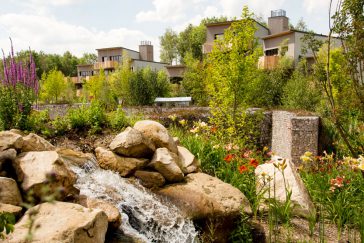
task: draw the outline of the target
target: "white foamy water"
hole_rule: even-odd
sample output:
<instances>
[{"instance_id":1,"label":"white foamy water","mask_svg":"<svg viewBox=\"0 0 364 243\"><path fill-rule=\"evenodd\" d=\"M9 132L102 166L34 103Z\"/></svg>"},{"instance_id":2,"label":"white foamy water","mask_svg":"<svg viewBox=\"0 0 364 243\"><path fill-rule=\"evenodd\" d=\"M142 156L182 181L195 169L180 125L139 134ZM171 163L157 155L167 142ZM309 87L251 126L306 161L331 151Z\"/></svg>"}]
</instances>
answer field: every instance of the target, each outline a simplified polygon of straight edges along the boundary
<instances>
[{"instance_id":1,"label":"white foamy water","mask_svg":"<svg viewBox=\"0 0 364 243\"><path fill-rule=\"evenodd\" d=\"M80 194L92 198L96 198L105 200L116 206L120 211L122 218L122 224L119 229L127 236L130 236L143 242L180 243L190 243L197 242L197 233L192 221L183 217L175 206L163 201L156 195L142 187L131 183L127 179L123 178L117 173L108 170L104 170L98 167L96 161L90 161L84 168L74 167L72 168L79 178L75 186L80 190Z\"/></svg>"}]
</instances>

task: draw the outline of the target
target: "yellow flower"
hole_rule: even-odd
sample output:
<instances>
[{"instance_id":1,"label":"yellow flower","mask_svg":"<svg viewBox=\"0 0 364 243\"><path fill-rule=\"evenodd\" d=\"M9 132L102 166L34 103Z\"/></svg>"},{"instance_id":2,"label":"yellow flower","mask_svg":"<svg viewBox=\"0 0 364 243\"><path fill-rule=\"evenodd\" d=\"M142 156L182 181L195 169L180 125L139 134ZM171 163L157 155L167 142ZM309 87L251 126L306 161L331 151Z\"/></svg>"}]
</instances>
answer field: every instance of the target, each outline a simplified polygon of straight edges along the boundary
<instances>
[{"instance_id":1,"label":"yellow flower","mask_svg":"<svg viewBox=\"0 0 364 243\"><path fill-rule=\"evenodd\" d=\"M358 161L359 163L358 168L363 171L364 171L364 157L361 155L360 154Z\"/></svg>"},{"instance_id":2,"label":"yellow flower","mask_svg":"<svg viewBox=\"0 0 364 243\"><path fill-rule=\"evenodd\" d=\"M188 122L184 119L183 119L179 121L180 125L185 126L187 123Z\"/></svg>"},{"instance_id":3,"label":"yellow flower","mask_svg":"<svg viewBox=\"0 0 364 243\"><path fill-rule=\"evenodd\" d=\"M169 115L168 118L173 121L175 121L177 117L176 114L172 114L174 115Z\"/></svg>"}]
</instances>

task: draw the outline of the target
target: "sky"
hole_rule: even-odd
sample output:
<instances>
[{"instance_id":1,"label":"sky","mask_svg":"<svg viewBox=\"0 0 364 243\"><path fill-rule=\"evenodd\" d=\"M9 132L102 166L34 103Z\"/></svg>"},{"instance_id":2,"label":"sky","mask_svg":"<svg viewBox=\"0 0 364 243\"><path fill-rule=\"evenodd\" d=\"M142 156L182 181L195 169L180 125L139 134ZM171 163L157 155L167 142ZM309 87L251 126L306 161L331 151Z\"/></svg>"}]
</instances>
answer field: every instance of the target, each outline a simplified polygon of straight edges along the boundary
<instances>
[{"instance_id":1,"label":"sky","mask_svg":"<svg viewBox=\"0 0 364 243\"><path fill-rule=\"evenodd\" d=\"M5 53L9 52L10 46L9 36L12 38L15 51L31 48L32 50L61 54L68 50L77 56L82 56L84 52L95 53L97 48L121 46L127 48L137 50L140 41L147 40L151 41L155 50L154 58L159 61L159 37L165 32L166 28L171 28L178 32L182 30L190 23L197 25L203 18L215 16L239 17L243 6L247 5L255 14L266 19L270 16L270 10L285 9L291 24L295 25L302 17L309 28L317 33L328 34L328 10L329 0L132 0L0 0L0 48L4 49Z\"/></svg>"}]
</instances>

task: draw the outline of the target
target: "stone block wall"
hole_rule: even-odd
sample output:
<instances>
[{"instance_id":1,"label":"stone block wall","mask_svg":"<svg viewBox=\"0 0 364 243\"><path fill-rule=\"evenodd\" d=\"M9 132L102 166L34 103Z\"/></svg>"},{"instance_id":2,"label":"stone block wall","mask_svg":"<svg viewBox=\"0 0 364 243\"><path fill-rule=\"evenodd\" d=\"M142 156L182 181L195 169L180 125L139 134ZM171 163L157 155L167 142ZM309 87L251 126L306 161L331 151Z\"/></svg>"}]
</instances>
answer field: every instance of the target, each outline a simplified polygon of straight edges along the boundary
<instances>
[{"instance_id":1,"label":"stone block wall","mask_svg":"<svg viewBox=\"0 0 364 243\"><path fill-rule=\"evenodd\" d=\"M272 151L279 156L285 158L290 159L296 164L300 164L300 158L306 151L310 151L315 155L317 155L318 151L319 123L319 117L315 116L298 116L293 113L285 111L273 111L272 121Z\"/></svg>"}]
</instances>

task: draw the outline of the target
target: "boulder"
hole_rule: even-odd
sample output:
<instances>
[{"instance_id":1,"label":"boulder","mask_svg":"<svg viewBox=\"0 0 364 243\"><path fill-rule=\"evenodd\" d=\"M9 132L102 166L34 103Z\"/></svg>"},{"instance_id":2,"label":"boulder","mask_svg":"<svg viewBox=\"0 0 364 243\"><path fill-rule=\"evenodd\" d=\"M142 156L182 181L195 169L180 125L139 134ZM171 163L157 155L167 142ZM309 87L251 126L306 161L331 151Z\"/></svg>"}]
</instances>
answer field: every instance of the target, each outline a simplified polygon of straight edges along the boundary
<instances>
[{"instance_id":1,"label":"boulder","mask_svg":"<svg viewBox=\"0 0 364 243\"><path fill-rule=\"evenodd\" d=\"M22 208L18 206L16 206L9 204L0 203L0 212L4 212L13 214L16 218L19 218L21 216Z\"/></svg>"},{"instance_id":2,"label":"boulder","mask_svg":"<svg viewBox=\"0 0 364 243\"><path fill-rule=\"evenodd\" d=\"M182 171L178 165L176 159L177 156L172 153L166 148L158 148L155 152L150 164L148 166L153 168L164 176L165 179L170 182L179 182L183 180L184 179L184 175Z\"/></svg>"},{"instance_id":3,"label":"boulder","mask_svg":"<svg viewBox=\"0 0 364 243\"><path fill-rule=\"evenodd\" d=\"M3 151L8 149L11 148L18 150L22 148L23 144L23 138L21 135L8 131L4 131L0 132L0 151Z\"/></svg>"},{"instance_id":4,"label":"boulder","mask_svg":"<svg viewBox=\"0 0 364 243\"><path fill-rule=\"evenodd\" d=\"M165 196L177 205L188 218L195 219L205 219L211 217L231 218L238 217L242 211L251 215L251 210L249 202L240 190L228 184L223 182L217 178L211 176L203 173L191 173L186 176L186 183L173 184L165 187L159 190L158 193Z\"/></svg>"},{"instance_id":5,"label":"boulder","mask_svg":"<svg viewBox=\"0 0 364 243\"><path fill-rule=\"evenodd\" d=\"M96 159L94 155L90 153L85 153L77 151L71 150L73 149L61 148L57 148L56 151L67 165L72 165L76 166L81 167L85 166L85 164L91 161L95 163Z\"/></svg>"},{"instance_id":6,"label":"boulder","mask_svg":"<svg viewBox=\"0 0 364 243\"><path fill-rule=\"evenodd\" d=\"M59 200L74 190L73 186L76 181L76 176L65 164L56 151L43 151L41 152L28 152L20 154L15 160L13 164L17 174L18 180L21 184L21 188L26 192L32 190L35 196L39 198L42 196L42 189L46 183L53 192L60 188L65 192L64 195L59 195Z\"/></svg>"},{"instance_id":7,"label":"boulder","mask_svg":"<svg viewBox=\"0 0 364 243\"><path fill-rule=\"evenodd\" d=\"M119 210L112 204L106 201L99 199L89 198L85 196L80 196L77 203L85 207L93 209L99 209L103 211L104 211L107 216L109 224L112 228L117 229L121 224L121 216Z\"/></svg>"},{"instance_id":8,"label":"boulder","mask_svg":"<svg viewBox=\"0 0 364 243\"><path fill-rule=\"evenodd\" d=\"M21 130L17 129L11 129L8 131L15 133L16 134L20 134L18 135L24 136L24 134Z\"/></svg>"},{"instance_id":9,"label":"boulder","mask_svg":"<svg viewBox=\"0 0 364 243\"><path fill-rule=\"evenodd\" d=\"M177 146L175 142L171 136L169 135L168 131L164 126L157 122L149 120L142 120L144 121L139 121L135 123L134 128L135 129L141 132L144 136L148 138L154 143L157 148L161 148L165 147L166 148L170 151L177 154L178 153Z\"/></svg>"},{"instance_id":10,"label":"boulder","mask_svg":"<svg viewBox=\"0 0 364 243\"><path fill-rule=\"evenodd\" d=\"M177 146L178 149L179 165L182 171L186 174L193 173L191 172L196 172L200 166L199 160L187 149L181 146Z\"/></svg>"},{"instance_id":11,"label":"boulder","mask_svg":"<svg viewBox=\"0 0 364 243\"><path fill-rule=\"evenodd\" d=\"M150 139L146 137L139 131L130 127L129 126L126 130L116 136L109 146L112 151L120 155L130 157L144 158L152 156L155 150L155 146Z\"/></svg>"},{"instance_id":12,"label":"boulder","mask_svg":"<svg viewBox=\"0 0 364 243\"><path fill-rule=\"evenodd\" d=\"M8 150L1 151L0 154L0 170L2 169L4 162L10 160L8 161L12 161L16 158L17 152L15 149L6 149Z\"/></svg>"},{"instance_id":13,"label":"boulder","mask_svg":"<svg viewBox=\"0 0 364 243\"><path fill-rule=\"evenodd\" d=\"M33 228L33 235L32 242L37 243L50 242L67 243L71 242L80 243L104 243L108 224L106 213L99 209L89 209L77 204L61 202L57 202L53 203L44 203L36 206L28 210L18 223L15 224L14 232L7 236L7 242L12 243L27 243L26 237L28 232L29 222L29 214L35 211L37 213Z\"/></svg>"},{"instance_id":14,"label":"boulder","mask_svg":"<svg viewBox=\"0 0 364 243\"><path fill-rule=\"evenodd\" d=\"M100 147L99 147L95 149L96 155L96 157L101 168L109 170L112 170L119 173L122 177L128 176L132 174L137 170L145 166L146 166L149 161L148 159L136 158L122 157L118 155L107 149Z\"/></svg>"},{"instance_id":15,"label":"boulder","mask_svg":"<svg viewBox=\"0 0 364 243\"><path fill-rule=\"evenodd\" d=\"M0 177L0 203L15 205L19 206L22 202L22 198L17 184L15 180L10 178L2 177Z\"/></svg>"},{"instance_id":16,"label":"boulder","mask_svg":"<svg viewBox=\"0 0 364 243\"><path fill-rule=\"evenodd\" d=\"M22 152L39 151L51 151L55 150L55 147L49 142L43 138L33 133L31 133L24 137L23 136L24 143L23 141Z\"/></svg>"},{"instance_id":17,"label":"boulder","mask_svg":"<svg viewBox=\"0 0 364 243\"><path fill-rule=\"evenodd\" d=\"M137 170L134 175L136 178L140 179L142 185L147 188L161 187L162 186L165 184L165 178L159 172L151 171L147 171Z\"/></svg>"},{"instance_id":18,"label":"boulder","mask_svg":"<svg viewBox=\"0 0 364 243\"><path fill-rule=\"evenodd\" d=\"M286 198L286 192L284 182L284 177L288 188L288 190L292 190L291 201L292 201L293 211L294 214L304 217L310 215L315 212L314 206L311 200L307 190L300 176L297 172L295 165L289 160L285 160L287 166L284 170L284 176L273 164L283 163L283 158L276 156L272 158L273 163L269 163L260 165L256 168L255 173L258 182L257 185L257 191L261 189L264 185L264 181L269 177L274 178L270 183L270 190L268 187L264 195L264 199L268 199L270 195L275 195L275 199L280 202L285 202ZM264 210L268 210L264 206L259 209ZM264 171L265 176L263 177L261 176Z\"/></svg>"}]
</instances>

